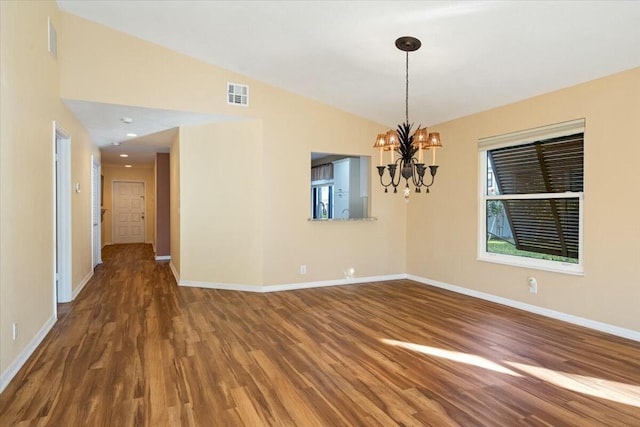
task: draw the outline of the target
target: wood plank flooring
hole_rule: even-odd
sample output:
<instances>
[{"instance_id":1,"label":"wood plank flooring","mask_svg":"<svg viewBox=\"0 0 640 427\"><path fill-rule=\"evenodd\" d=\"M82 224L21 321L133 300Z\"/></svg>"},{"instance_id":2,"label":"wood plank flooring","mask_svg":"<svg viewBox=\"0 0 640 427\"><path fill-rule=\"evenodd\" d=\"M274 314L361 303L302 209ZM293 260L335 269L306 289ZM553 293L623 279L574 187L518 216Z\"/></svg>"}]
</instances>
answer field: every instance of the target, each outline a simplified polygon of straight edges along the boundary
<instances>
[{"instance_id":1,"label":"wood plank flooring","mask_svg":"<svg viewBox=\"0 0 640 427\"><path fill-rule=\"evenodd\" d=\"M497 426L640 426L640 344L406 280L264 294L177 287L167 264L155 262L149 245L117 245L104 248L103 264L77 300L61 308L61 319L0 397L0 426Z\"/></svg>"}]
</instances>

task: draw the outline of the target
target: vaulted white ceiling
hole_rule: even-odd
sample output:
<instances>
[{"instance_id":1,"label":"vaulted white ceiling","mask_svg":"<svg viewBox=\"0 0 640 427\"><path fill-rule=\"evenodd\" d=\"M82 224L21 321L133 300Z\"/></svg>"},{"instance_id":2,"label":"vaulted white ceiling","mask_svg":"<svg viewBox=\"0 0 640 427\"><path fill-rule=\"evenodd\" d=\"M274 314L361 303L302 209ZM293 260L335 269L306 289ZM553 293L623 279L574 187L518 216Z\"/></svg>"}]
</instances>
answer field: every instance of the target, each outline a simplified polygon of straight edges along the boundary
<instances>
[{"instance_id":1,"label":"vaulted white ceiling","mask_svg":"<svg viewBox=\"0 0 640 427\"><path fill-rule=\"evenodd\" d=\"M57 0L63 10L211 63L393 127L405 118L405 54L394 47L394 39L407 34L422 40L422 48L409 54L409 117L412 122L431 125L636 67L640 66L640 1L227 1L95 1Z\"/></svg>"}]
</instances>

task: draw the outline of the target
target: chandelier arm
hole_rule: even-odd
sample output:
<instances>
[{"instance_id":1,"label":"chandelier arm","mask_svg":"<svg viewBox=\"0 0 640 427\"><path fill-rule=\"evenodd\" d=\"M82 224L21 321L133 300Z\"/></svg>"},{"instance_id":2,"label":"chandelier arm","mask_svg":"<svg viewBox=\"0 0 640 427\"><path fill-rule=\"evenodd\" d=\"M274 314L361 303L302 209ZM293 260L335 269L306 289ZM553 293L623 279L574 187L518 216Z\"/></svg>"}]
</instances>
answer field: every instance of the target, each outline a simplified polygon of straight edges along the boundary
<instances>
[{"instance_id":1,"label":"chandelier arm","mask_svg":"<svg viewBox=\"0 0 640 427\"><path fill-rule=\"evenodd\" d=\"M398 173L398 169L402 169L402 159L399 157L395 162L386 166L377 166L378 171L380 179L380 184L384 187L386 192L388 187L393 186L394 190L399 184L401 179L401 173ZM386 185L384 182L385 168L389 171L390 180Z\"/></svg>"},{"instance_id":2,"label":"chandelier arm","mask_svg":"<svg viewBox=\"0 0 640 427\"><path fill-rule=\"evenodd\" d=\"M419 179L421 188L423 186L427 187L424 180L426 168L424 164L424 163L420 165L420 169L419 173L420 179Z\"/></svg>"},{"instance_id":3,"label":"chandelier arm","mask_svg":"<svg viewBox=\"0 0 640 427\"><path fill-rule=\"evenodd\" d=\"M424 184L422 185L427 188L431 187L434 183L435 178L437 171L438 166L436 165L432 165L430 166L429 166L431 178L431 182L428 185Z\"/></svg>"},{"instance_id":4,"label":"chandelier arm","mask_svg":"<svg viewBox=\"0 0 640 427\"><path fill-rule=\"evenodd\" d=\"M383 178L385 170L385 166L377 166L379 174L380 179L380 183L385 189L386 192L387 187L391 186L392 182L392 180L389 181L389 183L385 184L383 180Z\"/></svg>"},{"instance_id":5,"label":"chandelier arm","mask_svg":"<svg viewBox=\"0 0 640 427\"><path fill-rule=\"evenodd\" d=\"M423 176L421 176L418 170L418 166L412 160L413 166L412 182L416 188L420 188L423 184Z\"/></svg>"},{"instance_id":6,"label":"chandelier arm","mask_svg":"<svg viewBox=\"0 0 640 427\"><path fill-rule=\"evenodd\" d=\"M395 166L394 172L396 172L392 176L392 180L391 184L393 185L394 189L399 185L402 177L401 171L402 171L403 162L401 157L399 157L394 163L394 168ZM396 182L396 178L397 176L397 180Z\"/></svg>"},{"instance_id":7,"label":"chandelier arm","mask_svg":"<svg viewBox=\"0 0 640 427\"><path fill-rule=\"evenodd\" d=\"M423 183L422 186L426 188L429 188L434 184L435 176L432 176L431 179L431 181L428 185Z\"/></svg>"}]
</instances>

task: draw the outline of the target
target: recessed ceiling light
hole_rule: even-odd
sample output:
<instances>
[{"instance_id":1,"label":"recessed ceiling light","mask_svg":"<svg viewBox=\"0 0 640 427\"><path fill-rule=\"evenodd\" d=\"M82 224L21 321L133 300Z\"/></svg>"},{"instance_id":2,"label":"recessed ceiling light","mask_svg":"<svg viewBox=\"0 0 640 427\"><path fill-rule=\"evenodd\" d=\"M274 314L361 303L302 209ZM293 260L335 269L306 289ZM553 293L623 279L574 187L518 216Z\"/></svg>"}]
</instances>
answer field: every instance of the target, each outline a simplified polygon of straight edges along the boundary
<instances>
[{"instance_id":1,"label":"recessed ceiling light","mask_svg":"<svg viewBox=\"0 0 640 427\"><path fill-rule=\"evenodd\" d=\"M112 145L117 146L121 145L120 144L120 142L113 142Z\"/></svg>"},{"instance_id":2,"label":"recessed ceiling light","mask_svg":"<svg viewBox=\"0 0 640 427\"><path fill-rule=\"evenodd\" d=\"M128 157L128 154L120 154L119 156L124 158Z\"/></svg>"},{"instance_id":3,"label":"recessed ceiling light","mask_svg":"<svg viewBox=\"0 0 640 427\"><path fill-rule=\"evenodd\" d=\"M130 168L133 166L129 164L126 164L125 166L126 168Z\"/></svg>"},{"instance_id":4,"label":"recessed ceiling light","mask_svg":"<svg viewBox=\"0 0 640 427\"><path fill-rule=\"evenodd\" d=\"M127 137L136 137L139 136L135 133L127 133Z\"/></svg>"},{"instance_id":5,"label":"recessed ceiling light","mask_svg":"<svg viewBox=\"0 0 640 427\"><path fill-rule=\"evenodd\" d=\"M133 119L129 117L125 117L121 118L121 120L123 123L130 124L133 122Z\"/></svg>"}]
</instances>

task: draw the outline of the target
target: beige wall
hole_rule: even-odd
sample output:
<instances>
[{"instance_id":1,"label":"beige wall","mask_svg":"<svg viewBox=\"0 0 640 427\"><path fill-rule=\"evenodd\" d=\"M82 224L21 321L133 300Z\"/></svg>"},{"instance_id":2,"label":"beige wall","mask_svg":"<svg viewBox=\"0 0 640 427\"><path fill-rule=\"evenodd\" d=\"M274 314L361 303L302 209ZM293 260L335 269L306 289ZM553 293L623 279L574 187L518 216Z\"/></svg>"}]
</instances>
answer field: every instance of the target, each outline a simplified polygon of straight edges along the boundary
<instances>
[{"instance_id":1,"label":"beige wall","mask_svg":"<svg viewBox=\"0 0 640 427\"><path fill-rule=\"evenodd\" d=\"M91 155L99 156L84 130L59 100L59 65L47 51L47 20L49 16L59 32L61 27L59 12L54 2L11 2L1 1L0 6L0 85L0 334L0 370L4 382L29 345L54 319L54 204L53 120L71 136L71 181L80 184L81 192L71 194L72 236L72 286L76 291L81 281L91 273ZM11 326L14 321L18 324L18 336L15 341L11 336Z\"/></svg>"},{"instance_id":2,"label":"beige wall","mask_svg":"<svg viewBox=\"0 0 640 427\"><path fill-rule=\"evenodd\" d=\"M248 266L249 270L236 275L238 267L232 263L228 269L209 274L212 260L207 255L212 243L196 233L184 230L189 218L199 215L197 203L188 203L183 199L190 191L184 181L196 156L189 144L190 131L181 132L180 149L180 201L172 200L172 213L180 206L180 230L172 230L172 258L176 267L179 263L181 280L221 283L269 285L341 279L348 268L355 268L357 278L405 273L405 236L406 206L400 198L382 192L381 188L372 185L371 212L379 221L338 223L312 223L308 221L310 192L309 185L310 152L315 151L372 156L373 139L384 127L372 122L196 60L141 40L122 34L71 15L63 14L64 28L61 37L71 45L64 58L61 84L64 97L149 107L195 111L260 119L262 124L260 140L255 147L263 153L247 153L244 147L231 144L220 149L226 156L218 158L207 150L213 148L202 142L203 158L227 172L227 187L208 180L219 173L209 169L199 178L208 182L208 194L198 195L207 204L206 197L217 201L256 207L262 225L249 224L259 231L246 248L251 254L257 246L263 254L254 255L257 263L262 258L261 272L255 272L256 264ZM224 95L227 82L246 83L252 88L249 108L228 106ZM224 230L244 230L247 212L227 217ZM242 135L253 132L254 122L244 121L234 125ZM242 231L237 239L228 233L218 236L228 239L227 246L247 241ZM262 174L253 182L247 182L244 173L253 179L260 168ZM307 265L308 275L299 275L300 264ZM180 236L180 248L173 245L176 235ZM198 253L188 262L186 254ZM177 261L175 252L183 255Z\"/></svg>"},{"instance_id":3,"label":"beige wall","mask_svg":"<svg viewBox=\"0 0 640 427\"><path fill-rule=\"evenodd\" d=\"M71 203L72 231L71 236L72 264L72 287L74 292L93 274L92 261L93 247L91 238L92 220L92 189L91 185L92 163L92 155L96 162L100 163L100 155L98 150L90 140L88 136L67 109L63 107L66 118L63 123L69 123L69 130L60 120L60 125L71 134L71 185L73 190L78 183L80 191L72 190Z\"/></svg>"},{"instance_id":4,"label":"beige wall","mask_svg":"<svg viewBox=\"0 0 640 427\"><path fill-rule=\"evenodd\" d=\"M251 84L256 82L222 69L91 22L61 11L62 27L57 35L67 48L59 55L61 64L60 87L64 98L187 111L201 111L234 116L250 115L261 106L260 97L254 90L260 91L263 86L251 88L252 92L251 106L247 108L226 105L226 96L215 96L215 93L226 94L226 82L235 82L239 78Z\"/></svg>"},{"instance_id":5,"label":"beige wall","mask_svg":"<svg viewBox=\"0 0 640 427\"><path fill-rule=\"evenodd\" d=\"M103 207L106 211L103 218L104 238L103 244L113 244L113 238L112 232L113 228L113 186L115 181L144 182L145 186L146 215L145 234L146 243L150 243L155 244L154 240L155 218L155 178L152 166L127 168L123 166L102 165L102 173L104 177Z\"/></svg>"},{"instance_id":6,"label":"beige wall","mask_svg":"<svg viewBox=\"0 0 640 427\"><path fill-rule=\"evenodd\" d=\"M181 215L180 219L181 251L181 280L201 282L252 285L260 285L262 281L262 218L263 212L262 199L263 193L261 147L261 121L255 120L248 122L229 123L184 127L180 131L180 153Z\"/></svg>"},{"instance_id":7,"label":"beige wall","mask_svg":"<svg viewBox=\"0 0 640 427\"><path fill-rule=\"evenodd\" d=\"M637 196L640 185L640 176L634 166L640 156L637 127L640 116L640 67L629 71L439 125L445 146L441 153L437 183L430 197L411 200L408 216L408 272L415 275L630 329L640 332L640 220L640 200ZM477 139L570 120L586 118L585 146L584 276L575 276L476 261L478 231L478 162ZM537 277L539 286L538 294L529 294L527 280L529 276Z\"/></svg>"},{"instance_id":8,"label":"beige wall","mask_svg":"<svg viewBox=\"0 0 640 427\"><path fill-rule=\"evenodd\" d=\"M346 270L354 268L356 277L368 277L404 273L406 269L405 260L406 246L405 237L406 205L399 195L385 194L378 184L379 178L374 167L371 171L371 216L377 217L377 221L363 222L310 222L310 152L338 153L358 156L375 154L372 146L380 127L362 119L298 97L288 95L273 88L265 94L272 104L263 112L263 149L265 197L263 201L264 241L264 271L263 284L268 285L344 279ZM307 275L299 275L300 265L307 265Z\"/></svg>"}]
</instances>

